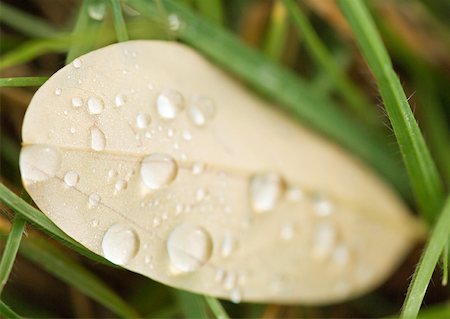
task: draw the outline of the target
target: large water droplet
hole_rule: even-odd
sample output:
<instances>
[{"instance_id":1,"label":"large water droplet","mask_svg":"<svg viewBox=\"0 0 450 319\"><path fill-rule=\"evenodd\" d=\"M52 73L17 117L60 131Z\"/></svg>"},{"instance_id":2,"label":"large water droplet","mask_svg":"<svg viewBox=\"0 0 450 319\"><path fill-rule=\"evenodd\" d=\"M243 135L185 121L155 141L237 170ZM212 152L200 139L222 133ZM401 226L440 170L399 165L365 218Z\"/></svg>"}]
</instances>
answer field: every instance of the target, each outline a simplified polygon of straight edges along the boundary
<instances>
[{"instance_id":1,"label":"large water droplet","mask_svg":"<svg viewBox=\"0 0 450 319\"><path fill-rule=\"evenodd\" d=\"M69 171L65 174L64 179L64 181L67 186L72 187L76 185L78 183L79 179L79 174L74 171Z\"/></svg>"},{"instance_id":2,"label":"large water droplet","mask_svg":"<svg viewBox=\"0 0 450 319\"><path fill-rule=\"evenodd\" d=\"M249 189L251 206L257 212L267 212L272 210L275 206L284 193L285 187L285 182L279 174L275 173L262 173L253 176L250 181Z\"/></svg>"},{"instance_id":3,"label":"large water droplet","mask_svg":"<svg viewBox=\"0 0 450 319\"><path fill-rule=\"evenodd\" d=\"M113 263L119 265L124 265L128 263L136 254L139 248L139 240L135 232L129 228L120 224L115 224L108 229L104 235L102 242L102 248L104 257Z\"/></svg>"},{"instance_id":4,"label":"large water droplet","mask_svg":"<svg viewBox=\"0 0 450 319\"><path fill-rule=\"evenodd\" d=\"M168 155L164 154L155 153L148 156L143 159L141 166L140 172L143 183L150 189L158 189L167 185L173 181L177 175L178 169L177 165L174 159Z\"/></svg>"},{"instance_id":5,"label":"large water droplet","mask_svg":"<svg viewBox=\"0 0 450 319\"><path fill-rule=\"evenodd\" d=\"M96 115L101 114L104 108L104 103L102 99L94 97L90 97L87 102L88 108L88 112L91 114Z\"/></svg>"},{"instance_id":6,"label":"large water droplet","mask_svg":"<svg viewBox=\"0 0 450 319\"><path fill-rule=\"evenodd\" d=\"M201 227L190 223L185 223L176 227L170 234L167 241L167 249L169 257L174 267L180 271L185 272L191 272L197 270L209 260L212 252L212 241L208 232Z\"/></svg>"},{"instance_id":7,"label":"large water droplet","mask_svg":"<svg viewBox=\"0 0 450 319\"><path fill-rule=\"evenodd\" d=\"M136 117L136 125L139 129L143 129L147 128L151 121L151 117L147 114L143 113L139 113Z\"/></svg>"},{"instance_id":8,"label":"large water droplet","mask_svg":"<svg viewBox=\"0 0 450 319\"><path fill-rule=\"evenodd\" d=\"M202 96L194 96L191 100L187 112L188 112L188 116L192 123L197 126L202 127L206 125L208 121L212 120L215 114L215 105L212 99L208 97Z\"/></svg>"},{"instance_id":9,"label":"large water droplet","mask_svg":"<svg viewBox=\"0 0 450 319\"><path fill-rule=\"evenodd\" d=\"M94 126L90 128L91 144L91 148L94 150L99 151L104 150L106 145L106 139L105 135L98 127Z\"/></svg>"},{"instance_id":10,"label":"large water droplet","mask_svg":"<svg viewBox=\"0 0 450 319\"><path fill-rule=\"evenodd\" d=\"M24 146L21 151L20 156L20 167L22 178L27 181L34 182L44 181L55 176L61 165L61 157L59 151L53 147L41 145L32 145L30 146Z\"/></svg>"},{"instance_id":11,"label":"large water droplet","mask_svg":"<svg viewBox=\"0 0 450 319\"><path fill-rule=\"evenodd\" d=\"M170 89L168 89L161 92L157 98L156 105L158 113L162 119L171 119L175 118L178 113L184 108L184 99L182 95L178 91Z\"/></svg>"},{"instance_id":12,"label":"large water droplet","mask_svg":"<svg viewBox=\"0 0 450 319\"><path fill-rule=\"evenodd\" d=\"M101 21L103 20L106 13L106 4L102 1L95 1L97 2L91 3L88 7L88 14L90 18L97 21Z\"/></svg>"}]
</instances>

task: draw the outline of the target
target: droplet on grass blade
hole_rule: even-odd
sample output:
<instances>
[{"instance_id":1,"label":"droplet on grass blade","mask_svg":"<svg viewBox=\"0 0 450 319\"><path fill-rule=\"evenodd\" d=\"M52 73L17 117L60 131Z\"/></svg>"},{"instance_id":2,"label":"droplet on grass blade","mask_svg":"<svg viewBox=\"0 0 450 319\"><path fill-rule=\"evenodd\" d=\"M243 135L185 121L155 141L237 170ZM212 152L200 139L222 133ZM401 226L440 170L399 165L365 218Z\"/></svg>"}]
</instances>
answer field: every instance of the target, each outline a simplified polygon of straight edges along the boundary
<instances>
[{"instance_id":1,"label":"droplet on grass blade","mask_svg":"<svg viewBox=\"0 0 450 319\"><path fill-rule=\"evenodd\" d=\"M357 160L334 145L304 128L247 91L192 50L180 44L155 41L133 41L109 46L80 57L82 67L67 66L55 74L36 93L27 111L23 126L23 143L20 164L24 185L39 207L64 231L85 246L115 263L169 285L233 300L315 304L335 302L359 295L379 285L395 268L420 235L421 227L391 190ZM62 105L73 105L71 113L55 112ZM76 85L65 85L68 74L73 74ZM200 96L211 102L191 103Z\"/></svg>"}]
</instances>

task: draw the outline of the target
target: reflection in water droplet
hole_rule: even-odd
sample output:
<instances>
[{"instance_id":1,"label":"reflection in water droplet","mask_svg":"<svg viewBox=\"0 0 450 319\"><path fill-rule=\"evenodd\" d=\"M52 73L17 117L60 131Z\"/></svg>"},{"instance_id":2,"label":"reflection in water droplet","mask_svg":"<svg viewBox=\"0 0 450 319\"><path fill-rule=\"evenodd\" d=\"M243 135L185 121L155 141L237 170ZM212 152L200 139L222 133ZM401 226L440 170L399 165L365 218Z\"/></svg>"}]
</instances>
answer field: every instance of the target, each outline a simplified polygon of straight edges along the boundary
<instances>
[{"instance_id":1,"label":"reflection in water droplet","mask_svg":"<svg viewBox=\"0 0 450 319\"><path fill-rule=\"evenodd\" d=\"M251 205L254 211L259 212L267 212L272 210L278 202L284 192L285 188L285 183L281 176L276 173L262 173L253 176L250 181L249 189Z\"/></svg>"},{"instance_id":2,"label":"reflection in water droplet","mask_svg":"<svg viewBox=\"0 0 450 319\"><path fill-rule=\"evenodd\" d=\"M179 92L175 90L168 89L161 92L157 98L156 105L159 116L164 119L174 119L179 112L184 108L184 98Z\"/></svg>"},{"instance_id":3,"label":"reflection in water droplet","mask_svg":"<svg viewBox=\"0 0 450 319\"><path fill-rule=\"evenodd\" d=\"M143 129L147 128L151 121L151 117L147 114L143 113L139 113L136 117L136 125L139 129Z\"/></svg>"},{"instance_id":4,"label":"reflection in water droplet","mask_svg":"<svg viewBox=\"0 0 450 319\"><path fill-rule=\"evenodd\" d=\"M213 101L209 97L201 96L194 96L191 100L189 104L187 112L188 112L188 116L192 123L197 126L202 127L206 125L208 121L212 120L215 114L215 105Z\"/></svg>"},{"instance_id":5,"label":"reflection in water droplet","mask_svg":"<svg viewBox=\"0 0 450 319\"><path fill-rule=\"evenodd\" d=\"M83 100L79 97L74 97L71 99L71 103L74 108L77 108L82 106L83 104Z\"/></svg>"},{"instance_id":6,"label":"reflection in water droplet","mask_svg":"<svg viewBox=\"0 0 450 319\"><path fill-rule=\"evenodd\" d=\"M328 222L324 222L317 225L314 230L313 239L313 245L312 250L314 257L322 259L328 256L332 251L334 247L337 236L337 232L335 227L333 223Z\"/></svg>"},{"instance_id":7,"label":"reflection in water droplet","mask_svg":"<svg viewBox=\"0 0 450 319\"><path fill-rule=\"evenodd\" d=\"M21 175L24 180L28 182L35 182L44 181L55 176L57 173L61 165L61 156L58 150L53 147L42 145L31 145L29 146L24 146L21 151L20 156L20 165Z\"/></svg>"},{"instance_id":8,"label":"reflection in water droplet","mask_svg":"<svg viewBox=\"0 0 450 319\"><path fill-rule=\"evenodd\" d=\"M78 183L79 179L79 174L74 171L69 171L65 174L64 179L64 181L67 186L72 187L76 185Z\"/></svg>"},{"instance_id":9,"label":"reflection in water droplet","mask_svg":"<svg viewBox=\"0 0 450 319\"><path fill-rule=\"evenodd\" d=\"M136 254L139 248L139 240L135 232L129 228L123 225L119 224L115 224L108 229L104 235L102 242L102 248L104 257L113 263L119 265L124 265L128 263Z\"/></svg>"},{"instance_id":10,"label":"reflection in water droplet","mask_svg":"<svg viewBox=\"0 0 450 319\"><path fill-rule=\"evenodd\" d=\"M167 185L173 181L177 175L178 169L177 165L174 159L168 155L164 154L155 153L148 156L143 159L141 166L140 172L143 183L150 189L158 189Z\"/></svg>"},{"instance_id":11,"label":"reflection in water droplet","mask_svg":"<svg viewBox=\"0 0 450 319\"><path fill-rule=\"evenodd\" d=\"M167 249L169 257L174 267L180 271L185 272L191 272L197 270L209 260L212 252L212 241L208 232L201 227L190 223L184 223L172 230L167 240Z\"/></svg>"},{"instance_id":12,"label":"reflection in water droplet","mask_svg":"<svg viewBox=\"0 0 450 319\"><path fill-rule=\"evenodd\" d=\"M81 67L82 63L80 59L79 58L75 58L77 59L74 59L72 63L73 67L77 69Z\"/></svg>"},{"instance_id":13,"label":"reflection in water droplet","mask_svg":"<svg viewBox=\"0 0 450 319\"><path fill-rule=\"evenodd\" d=\"M100 203L101 199L100 195L93 193L94 194L90 194L88 198L88 206L91 208L97 207Z\"/></svg>"},{"instance_id":14,"label":"reflection in water droplet","mask_svg":"<svg viewBox=\"0 0 450 319\"><path fill-rule=\"evenodd\" d=\"M87 102L88 108L88 112L91 114L96 115L101 114L104 108L104 104L103 100L95 97L90 97Z\"/></svg>"},{"instance_id":15,"label":"reflection in water droplet","mask_svg":"<svg viewBox=\"0 0 450 319\"><path fill-rule=\"evenodd\" d=\"M115 97L115 105L118 107L123 106L126 102L126 96L122 94L117 94Z\"/></svg>"},{"instance_id":16,"label":"reflection in water droplet","mask_svg":"<svg viewBox=\"0 0 450 319\"><path fill-rule=\"evenodd\" d=\"M106 13L106 6L104 2L99 0L93 3L91 3L88 7L88 14L90 18L97 21L101 21L103 20Z\"/></svg>"},{"instance_id":17,"label":"reflection in water droplet","mask_svg":"<svg viewBox=\"0 0 450 319\"><path fill-rule=\"evenodd\" d=\"M94 150L99 151L104 150L106 145L106 138L104 134L98 127L94 126L90 128L91 143L91 148Z\"/></svg>"}]
</instances>

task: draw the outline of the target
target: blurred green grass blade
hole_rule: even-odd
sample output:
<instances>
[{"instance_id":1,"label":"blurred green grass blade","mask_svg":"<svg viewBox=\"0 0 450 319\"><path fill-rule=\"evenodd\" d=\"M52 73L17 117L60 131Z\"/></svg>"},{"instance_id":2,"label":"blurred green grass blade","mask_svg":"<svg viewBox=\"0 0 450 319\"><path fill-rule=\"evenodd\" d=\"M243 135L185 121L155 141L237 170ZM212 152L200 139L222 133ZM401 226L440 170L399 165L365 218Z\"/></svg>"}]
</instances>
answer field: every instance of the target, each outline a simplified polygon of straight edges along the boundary
<instances>
[{"instance_id":1,"label":"blurred green grass blade","mask_svg":"<svg viewBox=\"0 0 450 319\"><path fill-rule=\"evenodd\" d=\"M434 163L409 105L403 89L397 76L393 69L389 56L376 29L372 19L363 1L351 1L339 0L340 5L355 34L358 43L375 77L401 151L410 179L413 190L422 215L429 223L433 222L442 204L444 197L442 182L438 174Z\"/></svg>"},{"instance_id":2,"label":"blurred green grass blade","mask_svg":"<svg viewBox=\"0 0 450 319\"><path fill-rule=\"evenodd\" d=\"M449 262L448 262L450 251L450 238L446 241L442 255L442 267L443 271L442 280L442 284L443 286L447 286L448 282L448 278Z\"/></svg>"},{"instance_id":3,"label":"blurred green grass blade","mask_svg":"<svg viewBox=\"0 0 450 319\"><path fill-rule=\"evenodd\" d=\"M221 303L218 299L208 296L204 296L205 299L211 310L217 319L229 319L229 317L225 310L224 309Z\"/></svg>"},{"instance_id":4,"label":"blurred green grass blade","mask_svg":"<svg viewBox=\"0 0 450 319\"><path fill-rule=\"evenodd\" d=\"M177 300L182 310L186 317L186 318L207 319L209 318L207 314L207 306L204 298L200 295L181 290L175 289L174 291Z\"/></svg>"},{"instance_id":5,"label":"blurred green grass blade","mask_svg":"<svg viewBox=\"0 0 450 319\"><path fill-rule=\"evenodd\" d=\"M424 309L419 312L418 317L420 319L437 319L450 318L450 302L448 302L443 304L433 305Z\"/></svg>"},{"instance_id":6,"label":"blurred green grass blade","mask_svg":"<svg viewBox=\"0 0 450 319\"><path fill-rule=\"evenodd\" d=\"M25 34L32 37L44 38L45 37L52 37L58 33L55 27L49 24L44 20L40 18L36 17L24 12L9 5L2 1L0 4L0 22Z\"/></svg>"},{"instance_id":7,"label":"blurred green grass blade","mask_svg":"<svg viewBox=\"0 0 450 319\"><path fill-rule=\"evenodd\" d=\"M0 201L18 214L19 214L27 220L45 231L49 234L79 253L95 261L103 263L103 264L112 265L110 262L86 249L63 232L56 226L41 212L16 195L0 182Z\"/></svg>"},{"instance_id":8,"label":"blurred green grass blade","mask_svg":"<svg viewBox=\"0 0 450 319\"><path fill-rule=\"evenodd\" d=\"M352 110L363 119L372 124L377 120L377 114L374 106L369 101L338 66L332 55L321 40L306 16L298 6L294 0L283 0L285 5L295 24L299 33L303 36L305 47L309 52L311 57L315 62L319 66L326 72L342 96L348 103Z\"/></svg>"},{"instance_id":9,"label":"blurred green grass blade","mask_svg":"<svg viewBox=\"0 0 450 319\"><path fill-rule=\"evenodd\" d=\"M117 37L117 40L120 42L128 41L129 38L124 18L122 12L121 3L120 5L120 0L109 0L111 5L114 25Z\"/></svg>"},{"instance_id":10,"label":"blurred green grass blade","mask_svg":"<svg viewBox=\"0 0 450 319\"><path fill-rule=\"evenodd\" d=\"M0 318L11 319L19 319L22 317L19 315L15 312L7 305L0 299Z\"/></svg>"},{"instance_id":11,"label":"blurred green grass blade","mask_svg":"<svg viewBox=\"0 0 450 319\"><path fill-rule=\"evenodd\" d=\"M266 56L273 60L278 62L281 61L282 57L288 38L288 20L287 18L288 14L285 7L283 5L280 0L276 0L273 4L271 12L270 22L267 31L263 50Z\"/></svg>"},{"instance_id":12,"label":"blurred green grass blade","mask_svg":"<svg viewBox=\"0 0 450 319\"><path fill-rule=\"evenodd\" d=\"M224 24L224 10L222 0L195 0L195 4L201 14L217 24L222 25Z\"/></svg>"},{"instance_id":13,"label":"blurred green grass blade","mask_svg":"<svg viewBox=\"0 0 450 319\"><path fill-rule=\"evenodd\" d=\"M401 318L405 319L416 318L419 311L429 283L440 256L446 243L449 239L450 233L450 195L449 195L442 211L436 222L416 270L410 285L408 291L402 310Z\"/></svg>"},{"instance_id":14,"label":"blurred green grass blade","mask_svg":"<svg viewBox=\"0 0 450 319\"><path fill-rule=\"evenodd\" d=\"M184 6L177 2L167 0L163 2L168 13L177 15L183 24L177 34L180 39L189 44L240 78L267 97L277 102L284 107L300 120L343 145L367 161L384 176L393 183L403 195L410 196L403 169L385 140L373 135L366 126L350 119L333 103L310 85L297 76L294 72L275 64L255 50L247 46L229 32L197 16ZM141 0L128 0L128 3L150 19L157 20L159 11L154 3Z\"/></svg>"},{"instance_id":15,"label":"blurred green grass blade","mask_svg":"<svg viewBox=\"0 0 450 319\"><path fill-rule=\"evenodd\" d=\"M0 263L0 296L1 296L3 289L7 282L16 257L17 252L20 244L25 227L26 223L22 217L16 215L13 221L12 226L5 245Z\"/></svg>"},{"instance_id":16,"label":"blurred green grass blade","mask_svg":"<svg viewBox=\"0 0 450 319\"><path fill-rule=\"evenodd\" d=\"M121 317L126 318L139 318L137 312L95 275L79 264L62 251L44 239L37 236L31 239L25 239L20 247L19 252L21 255L37 264L54 276L71 286L76 288L83 293L104 306Z\"/></svg>"},{"instance_id":17,"label":"blurred green grass blade","mask_svg":"<svg viewBox=\"0 0 450 319\"><path fill-rule=\"evenodd\" d=\"M23 87L36 86L40 86L48 80L48 77L13 77L9 78L0 78L0 87Z\"/></svg>"}]
</instances>

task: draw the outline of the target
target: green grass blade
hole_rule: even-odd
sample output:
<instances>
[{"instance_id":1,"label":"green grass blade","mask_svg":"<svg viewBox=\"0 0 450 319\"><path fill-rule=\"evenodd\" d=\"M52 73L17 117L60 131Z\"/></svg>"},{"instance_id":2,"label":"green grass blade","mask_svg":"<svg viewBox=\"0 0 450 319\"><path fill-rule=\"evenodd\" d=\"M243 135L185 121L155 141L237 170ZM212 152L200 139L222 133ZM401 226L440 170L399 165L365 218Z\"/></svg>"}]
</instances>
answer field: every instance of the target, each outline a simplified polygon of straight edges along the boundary
<instances>
[{"instance_id":1,"label":"green grass blade","mask_svg":"<svg viewBox=\"0 0 450 319\"><path fill-rule=\"evenodd\" d=\"M210 308L213 313L217 319L229 319L229 317L219 300L218 300L215 298L208 296L204 296L206 301Z\"/></svg>"},{"instance_id":2,"label":"green grass blade","mask_svg":"<svg viewBox=\"0 0 450 319\"><path fill-rule=\"evenodd\" d=\"M223 5L222 0L195 0L195 4L201 14L217 24L222 25L224 24L224 18Z\"/></svg>"},{"instance_id":3,"label":"green grass blade","mask_svg":"<svg viewBox=\"0 0 450 319\"><path fill-rule=\"evenodd\" d=\"M339 0L340 5L355 34L358 43L375 77L397 140L409 175L413 191L423 217L431 224L435 219L444 199L443 187L432 158L409 105L405 94L398 78L393 69L391 61L370 15L363 1L351 1Z\"/></svg>"},{"instance_id":4,"label":"green grass blade","mask_svg":"<svg viewBox=\"0 0 450 319\"><path fill-rule=\"evenodd\" d=\"M377 120L377 114L374 106L368 100L339 67L332 55L321 40L306 16L293 0L283 0L285 5L295 24L299 33L303 36L305 47L309 52L311 57L315 62L319 66L326 72L342 96L355 113L368 122L373 123Z\"/></svg>"},{"instance_id":5,"label":"green grass blade","mask_svg":"<svg viewBox=\"0 0 450 319\"><path fill-rule=\"evenodd\" d=\"M30 240L26 239L21 246L19 252L21 255L37 264L54 276L71 286L76 288L83 293L123 318L135 318L139 317L136 311L97 277L95 275L79 264L62 251L42 238L36 236Z\"/></svg>"},{"instance_id":6,"label":"green grass blade","mask_svg":"<svg viewBox=\"0 0 450 319\"><path fill-rule=\"evenodd\" d=\"M16 216L13 221L11 230L6 243L2 256L0 263L0 296L7 282L16 257L17 252L21 241L24 229L26 224L25 220L18 216Z\"/></svg>"},{"instance_id":7,"label":"green grass blade","mask_svg":"<svg viewBox=\"0 0 450 319\"><path fill-rule=\"evenodd\" d=\"M1 300L0 301L0 318L11 319L21 319L21 316L19 315L15 312L7 305Z\"/></svg>"},{"instance_id":8,"label":"green grass blade","mask_svg":"<svg viewBox=\"0 0 450 319\"><path fill-rule=\"evenodd\" d=\"M120 42L128 41L129 38L124 18L122 12L121 3L120 5L120 0L110 0L115 30L117 35L117 40Z\"/></svg>"},{"instance_id":9,"label":"green grass blade","mask_svg":"<svg viewBox=\"0 0 450 319\"><path fill-rule=\"evenodd\" d=\"M433 229L415 273L409 288L403 307L401 317L405 319L416 318L419 311L429 283L440 256L446 243L449 239L450 233L450 196L448 196L444 207Z\"/></svg>"},{"instance_id":10,"label":"green grass blade","mask_svg":"<svg viewBox=\"0 0 450 319\"><path fill-rule=\"evenodd\" d=\"M174 290L177 300L182 310L186 317L186 318L207 319L209 318L207 314L207 307L205 301L201 295L199 295L185 291L181 290Z\"/></svg>"},{"instance_id":11,"label":"green grass blade","mask_svg":"<svg viewBox=\"0 0 450 319\"><path fill-rule=\"evenodd\" d=\"M239 77L270 99L276 101L300 120L343 145L367 161L398 188L405 196L409 196L404 171L384 139L381 140L368 131L367 127L350 119L333 103L310 85L297 76L294 72L275 64L255 50L247 46L227 31L197 16L186 7L177 2L167 0L163 2L167 12L177 15L184 22L177 34L181 40L188 43L226 69ZM155 4L141 0L129 0L128 3L144 15L157 21L158 9Z\"/></svg>"},{"instance_id":12,"label":"green grass blade","mask_svg":"<svg viewBox=\"0 0 450 319\"><path fill-rule=\"evenodd\" d=\"M101 257L91 252L68 236L57 227L41 212L16 195L0 182L0 201L17 213L19 214L31 223L41 228L53 237L55 237L63 243L79 253L95 261L103 263L103 264L112 265L112 264Z\"/></svg>"},{"instance_id":13,"label":"green grass blade","mask_svg":"<svg viewBox=\"0 0 450 319\"><path fill-rule=\"evenodd\" d=\"M445 246L442 255L442 267L443 271L442 280L442 284L443 286L447 286L448 282L448 277L449 263L448 258L449 260L450 248L450 238L446 241Z\"/></svg>"},{"instance_id":14,"label":"green grass blade","mask_svg":"<svg viewBox=\"0 0 450 319\"><path fill-rule=\"evenodd\" d=\"M267 56L274 61L281 61L282 57L288 38L288 21L287 16L288 14L285 7L283 5L280 0L276 0L273 5L270 21L266 35L263 52Z\"/></svg>"},{"instance_id":15,"label":"green grass blade","mask_svg":"<svg viewBox=\"0 0 450 319\"><path fill-rule=\"evenodd\" d=\"M45 21L39 18L26 13L9 5L2 1L0 4L0 21L6 25L15 29L29 36L41 38L54 36L58 33L55 27L49 24Z\"/></svg>"},{"instance_id":16,"label":"green grass blade","mask_svg":"<svg viewBox=\"0 0 450 319\"><path fill-rule=\"evenodd\" d=\"M9 78L0 78L0 87L23 87L36 86L40 86L48 80L48 77L13 77Z\"/></svg>"}]
</instances>

